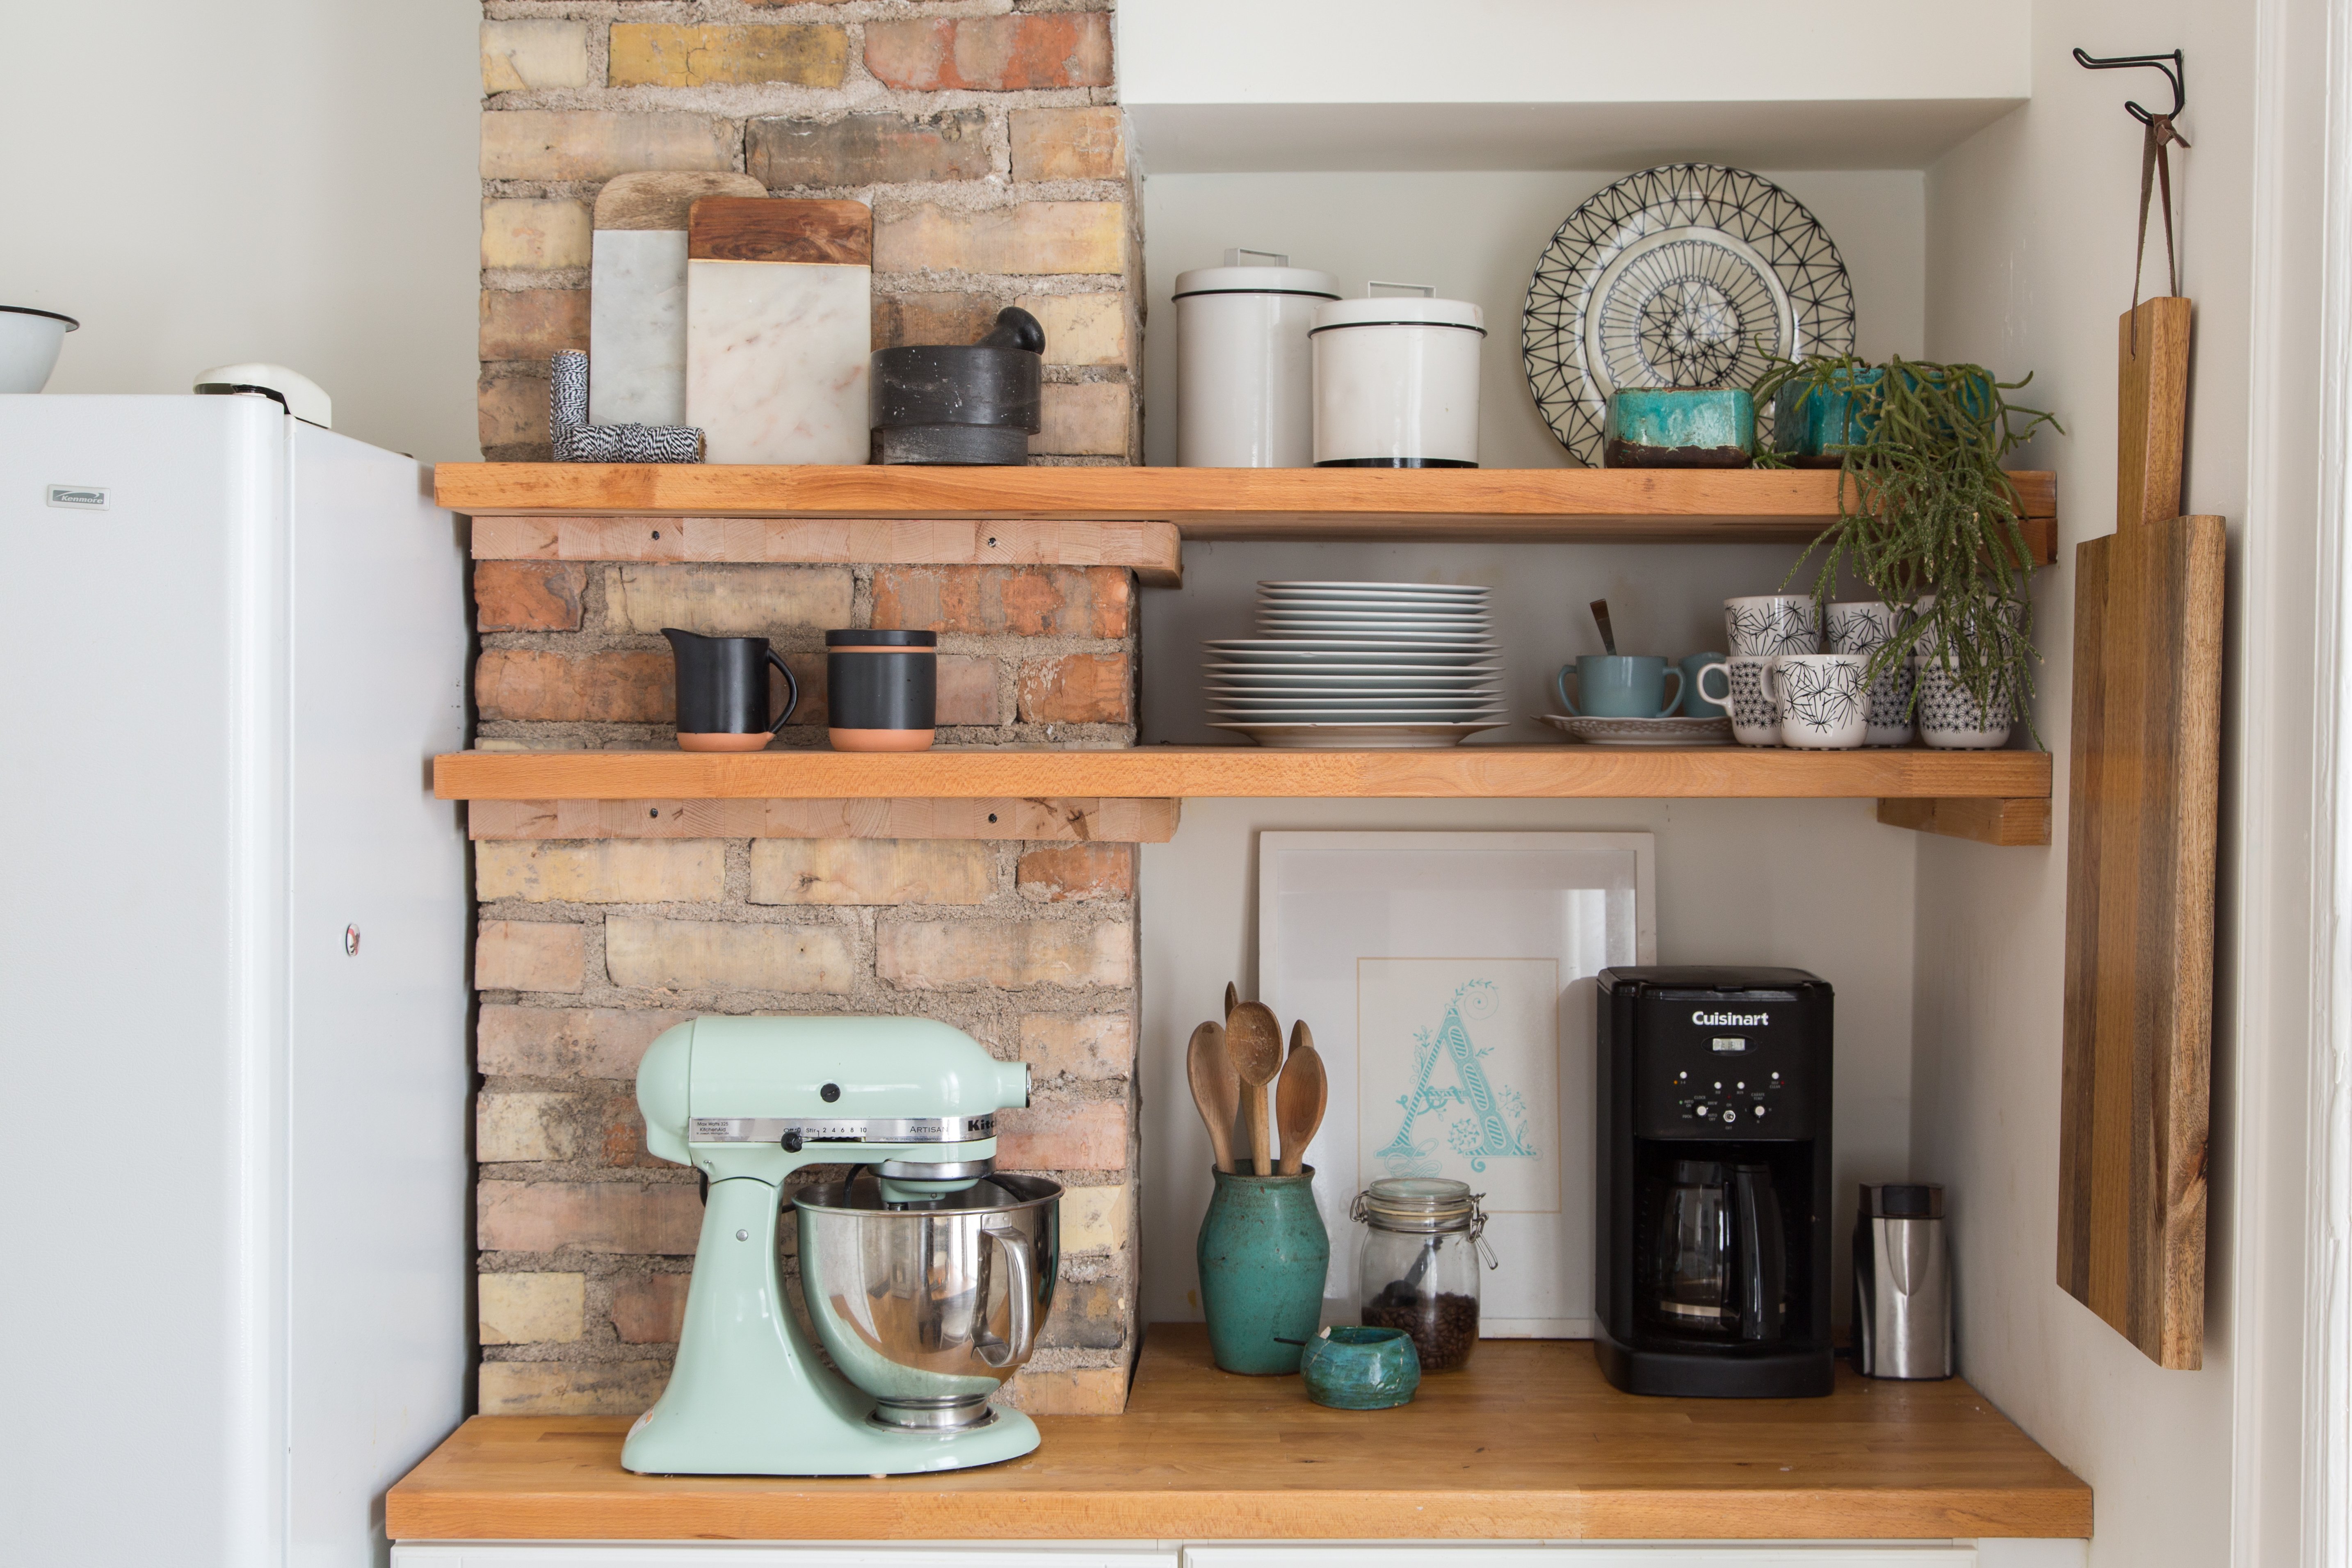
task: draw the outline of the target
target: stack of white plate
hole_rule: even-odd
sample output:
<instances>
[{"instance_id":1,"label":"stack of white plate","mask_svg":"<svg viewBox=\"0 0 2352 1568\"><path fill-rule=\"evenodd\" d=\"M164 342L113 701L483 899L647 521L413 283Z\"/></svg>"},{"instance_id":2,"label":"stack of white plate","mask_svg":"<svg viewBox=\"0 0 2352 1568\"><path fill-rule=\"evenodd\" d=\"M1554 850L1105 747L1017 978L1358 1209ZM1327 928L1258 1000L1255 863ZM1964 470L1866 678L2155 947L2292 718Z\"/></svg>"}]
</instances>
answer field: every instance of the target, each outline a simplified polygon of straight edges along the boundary
<instances>
[{"instance_id":1,"label":"stack of white plate","mask_svg":"<svg viewBox=\"0 0 2352 1568\"><path fill-rule=\"evenodd\" d=\"M1454 745L1469 734L1507 724L1500 689L1501 670L1486 587L1389 583L1264 582L1259 584L1260 637L1205 641L1212 725L1240 731L1270 747L1429 748Z\"/></svg>"}]
</instances>

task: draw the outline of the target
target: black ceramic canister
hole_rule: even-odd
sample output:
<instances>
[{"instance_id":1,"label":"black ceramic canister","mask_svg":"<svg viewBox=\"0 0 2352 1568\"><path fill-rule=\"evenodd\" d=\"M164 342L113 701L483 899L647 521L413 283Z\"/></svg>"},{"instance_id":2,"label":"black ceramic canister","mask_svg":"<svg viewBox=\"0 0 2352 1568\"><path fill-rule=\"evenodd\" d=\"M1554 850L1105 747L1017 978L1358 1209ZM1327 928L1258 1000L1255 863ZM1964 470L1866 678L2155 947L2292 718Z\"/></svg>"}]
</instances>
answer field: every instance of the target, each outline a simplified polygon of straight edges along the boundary
<instances>
[{"instance_id":1,"label":"black ceramic canister","mask_svg":"<svg viewBox=\"0 0 2352 1568\"><path fill-rule=\"evenodd\" d=\"M930 631L853 629L827 631L828 718L830 744L837 751L901 752L929 749L934 737L937 683L937 634Z\"/></svg>"},{"instance_id":2,"label":"black ceramic canister","mask_svg":"<svg viewBox=\"0 0 2352 1568\"><path fill-rule=\"evenodd\" d=\"M797 708L797 686L788 668L764 637L712 637L676 628L663 628L661 634L671 643L675 657L677 742L682 750L709 752L747 752L763 749ZM787 698L773 722L769 721L770 666L783 676Z\"/></svg>"}]
</instances>

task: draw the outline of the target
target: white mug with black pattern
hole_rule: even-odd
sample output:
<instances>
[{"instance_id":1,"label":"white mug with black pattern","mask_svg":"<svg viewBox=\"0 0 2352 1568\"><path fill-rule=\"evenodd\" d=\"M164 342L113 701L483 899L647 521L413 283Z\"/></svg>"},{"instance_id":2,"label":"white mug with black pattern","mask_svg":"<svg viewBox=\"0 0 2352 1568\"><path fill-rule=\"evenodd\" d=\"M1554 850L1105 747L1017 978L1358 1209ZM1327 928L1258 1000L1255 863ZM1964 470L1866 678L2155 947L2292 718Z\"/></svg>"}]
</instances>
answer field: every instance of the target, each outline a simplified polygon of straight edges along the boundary
<instances>
[{"instance_id":1,"label":"white mug with black pattern","mask_svg":"<svg viewBox=\"0 0 2352 1568\"><path fill-rule=\"evenodd\" d=\"M1800 595L1769 595L1730 598L1724 601L1726 633L1731 656L1764 657L1820 652L1822 646L1822 630L1818 605L1811 596Z\"/></svg>"},{"instance_id":2,"label":"white mug with black pattern","mask_svg":"<svg viewBox=\"0 0 2352 1568\"><path fill-rule=\"evenodd\" d=\"M1869 704L1862 679L1867 663L1865 656L1838 653L1783 655L1771 660L1764 673L1764 691L1778 710L1781 744L1799 749L1853 749L1864 744Z\"/></svg>"},{"instance_id":3,"label":"white mug with black pattern","mask_svg":"<svg viewBox=\"0 0 2352 1568\"><path fill-rule=\"evenodd\" d=\"M1826 651L1872 656L1899 632L1909 618L1901 607L1880 601L1831 603L1827 607L1824 627ZM1906 744L1914 737L1910 710L1914 681L1913 661L1906 658L1878 678L1870 688L1864 744L1874 748Z\"/></svg>"},{"instance_id":4,"label":"white mug with black pattern","mask_svg":"<svg viewBox=\"0 0 2352 1568\"><path fill-rule=\"evenodd\" d=\"M1764 674L1773 661L1770 656L1734 655L1728 659L1707 664L1699 670L1696 681L1696 691L1704 700L1729 706L1735 740L1743 745L1772 747L1780 744L1780 721L1776 708L1764 693ZM1709 678L1721 671L1725 692L1719 697L1708 689Z\"/></svg>"}]
</instances>

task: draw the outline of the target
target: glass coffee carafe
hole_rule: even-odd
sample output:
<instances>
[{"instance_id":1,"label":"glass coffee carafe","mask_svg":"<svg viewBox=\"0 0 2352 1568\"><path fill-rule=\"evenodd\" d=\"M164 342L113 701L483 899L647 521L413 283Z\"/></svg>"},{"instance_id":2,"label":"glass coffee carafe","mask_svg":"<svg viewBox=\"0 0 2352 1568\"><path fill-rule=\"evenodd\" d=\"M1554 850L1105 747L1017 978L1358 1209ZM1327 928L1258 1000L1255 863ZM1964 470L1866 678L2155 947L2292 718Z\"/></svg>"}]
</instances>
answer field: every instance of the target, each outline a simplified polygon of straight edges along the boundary
<instances>
[{"instance_id":1,"label":"glass coffee carafe","mask_svg":"<svg viewBox=\"0 0 2352 1568\"><path fill-rule=\"evenodd\" d=\"M1659 1329L1714 1340L1767 1343L1781 1338L1786 1300L1787 1252L1779 1205L1767 1165L1684 1159L1672 1163L1657 1205L1646 1300Z\"/></svg>"}]
</instances>

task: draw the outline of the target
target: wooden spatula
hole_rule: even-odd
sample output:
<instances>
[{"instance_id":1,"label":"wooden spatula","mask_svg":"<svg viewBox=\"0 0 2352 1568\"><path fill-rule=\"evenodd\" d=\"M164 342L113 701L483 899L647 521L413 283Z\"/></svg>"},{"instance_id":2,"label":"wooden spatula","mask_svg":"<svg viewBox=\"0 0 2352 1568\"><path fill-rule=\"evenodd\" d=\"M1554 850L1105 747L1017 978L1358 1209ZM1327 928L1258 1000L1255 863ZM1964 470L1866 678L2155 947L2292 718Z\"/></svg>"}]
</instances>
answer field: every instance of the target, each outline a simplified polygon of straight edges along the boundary
<instances>
[{"instance_id":1,"label":"wooden spatula","mask_svg":"<svg viewBox=\"0 0 2352 1568\"><path fill-rule=\"evenodd\" d=\"M1188 1045L1187 1072L1193 1099L1208 1130L1216 1170L1233 1172L1232 1131L1240 1101L1240 1084L1228 1053L1224 1027L1213 1022L1204 1022L1195 1029Z\"/></svg>"},{"instance_id":2,"label":"wooden spatula","mask_svg":"<svg viewBox=\"0 0 2352 1568\"><path fill-rule=\"evenodd\" d=\"M1237 1006L1225 1029L1227 1048L1242 1087L1242 1107L1253 1166L1258 1175L1273 1174L1274 1165L1265 1086L1275 1079L1282 1066L1283 1044L1278 1020L1267 1007L1251 1001Z\"/></svg>"},{"instance_id":3,"label":"wooden spatula","mask_svg":"<svg viewBox=\"0 0 2352 1568\"><path fill-rule=\"evenodd\" d=\"M1295 1174L1301 1173L1305 1152L1323 1121L1328 1100L1327 1077L1307 1025L1301 1019L1295 1024L1289 1050L1276 1091L1276 1115L1280 1139L1279 1173Z\"/></svg>"}]
</instances>

